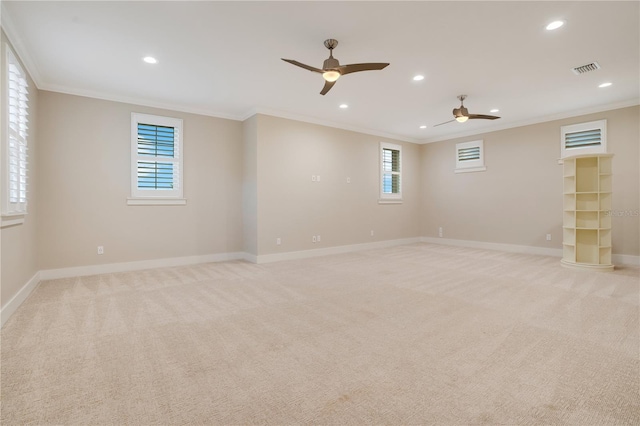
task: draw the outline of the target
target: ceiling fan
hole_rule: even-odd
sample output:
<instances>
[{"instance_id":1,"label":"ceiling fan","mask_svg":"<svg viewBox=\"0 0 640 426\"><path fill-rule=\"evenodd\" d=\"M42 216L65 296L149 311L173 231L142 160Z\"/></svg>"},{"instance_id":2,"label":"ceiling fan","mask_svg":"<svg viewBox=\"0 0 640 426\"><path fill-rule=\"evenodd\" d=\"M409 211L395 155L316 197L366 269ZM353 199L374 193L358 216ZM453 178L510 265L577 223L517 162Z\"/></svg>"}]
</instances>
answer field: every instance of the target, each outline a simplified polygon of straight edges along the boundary
<instances>
[{"instance_id":1,"label":"ceiling fan","mask_svg":"<svg viewBox=\"0 0 640 426\"><path fill-rule=\"evenodd\" d=\"M382 70L390 63L364 63L358 64L340 65L338 59L334 58L332 54L333 49L337 47L338 41L334 39L328 39L323 42L325 46L330 52L330 57L324 61L322 70L299 62L294 60L281 58L284 61L308 70L314 72L322 74L325 80L325 84L320 94L325 95L333 86L339 77L348 74L356 72L374 70Z\"/></svg>"},{"instance_id":2,"label":"ceiling fan","mask_svg":"<svg viewBox=\"0 0 640 426\"><path fill-rule=\"evenodd\" d=\"M475 114L468 114L468 108L464 107L463 102L466 98L466 95L459 95L457 98L460 100L461 104L460 108L454 108L453 113L454 119L441 123L434 125L434 127L449 123L455 121L461 122L465 122L469 119L484 119L493 120L498 119L501 117L491 115Z\"/></svg>"}]
</instances>

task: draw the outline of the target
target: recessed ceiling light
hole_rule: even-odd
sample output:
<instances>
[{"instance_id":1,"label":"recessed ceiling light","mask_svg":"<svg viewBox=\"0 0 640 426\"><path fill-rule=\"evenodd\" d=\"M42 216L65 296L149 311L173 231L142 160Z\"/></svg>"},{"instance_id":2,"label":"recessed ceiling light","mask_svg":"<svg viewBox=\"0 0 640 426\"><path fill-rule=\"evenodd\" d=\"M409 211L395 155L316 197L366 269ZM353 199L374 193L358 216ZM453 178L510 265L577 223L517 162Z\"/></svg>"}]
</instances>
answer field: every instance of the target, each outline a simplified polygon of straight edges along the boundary
<instances>
[{"instance_id":1,"label":"recessed ceiling light","mask_svg":"<svg viewBox=\"0 0 640 426\"><path fill-rule=\"evenodd\" d=\"M599 88L603 88L611 86L613 84L610 82L607 82L603 83L598 86Z\"/></svg>"},{"instance_id":2,"label":"recessed ceiling light","mask_svg":"<svg viewBox=\"0 0 640 426\"><path fill-rule=\"evenodd\" d=\"M413 80L416 81L420 81L424 79L425 77L422 75L417 75L413 77Z\"/></svg>"},{"instance_id":3,"label":"recessed ceiling light","mask_svg":"<svg viewBox=\"0 0 640 426\"><path fill-rule=\"evenodd\" d=\"M546 30L553 30L557 29L561 27L565 24L565 21L559 20L557 20L550 23L546 26Z\"/></svg>"},{"instance_id":4,"label":"recessed ceiling light","mask_svg":"<svg viewBox=\"0 0 640 426\"><path fill-rule=\"evenodd\" d=\"M428 126L425 125L422 125L418 128L423 129L424 129Z\"/></svg>"},{"instance_id":5,"label":"recessed ceiling light","mask_svg":"<svg viewBox=\"0 0 640 426\"><path fill-rule=\"evenodd\" d=\"M499 109L491 109L490 111L491 113L495 113L499 112Z\"/></svg>"},{"instance_id":6,"label":"recessed ceiling light","mask_svg":"<svg viewBox=\"0 0 640 426\"><path fill-rule=\"evenodd\" d=\"M147 56L143 58L143 61L150 64L156 64L158 62L156 58L149 56Z\"/></svg>"},{"instance_id":7,"label":"recessed ceiling light","mask_svg":"<svg viewBox=\"0 0 640 426\"><path fill-rule=\"evenodd\" d=\"M339 108L344 109L348 108L348 105L346 104L341 104L339 107Z\"/></svg>"}]
</instances>

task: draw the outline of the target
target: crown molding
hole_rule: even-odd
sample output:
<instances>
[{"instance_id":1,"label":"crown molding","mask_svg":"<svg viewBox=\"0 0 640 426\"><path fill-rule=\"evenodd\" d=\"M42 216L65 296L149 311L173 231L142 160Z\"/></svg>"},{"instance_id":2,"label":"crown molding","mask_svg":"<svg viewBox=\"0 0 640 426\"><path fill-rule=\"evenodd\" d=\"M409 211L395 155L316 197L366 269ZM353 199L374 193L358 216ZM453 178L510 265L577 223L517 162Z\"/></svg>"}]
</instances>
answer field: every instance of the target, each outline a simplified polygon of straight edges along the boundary
<instances>
[{"instance_id":1,"label":"crown molding","mask_svg":"<svg viewBox=\"0 0 640 426\"><path fill-rule=\"evenodd\" d=\"M479 132L478 130L457 133L439 137L423 139L418 142L420 144L425 144L456 139L459 138L473 136L478 136L502 130L549 122L557 120L575 117L607 111L640 105L640 99L636 98L621 102L607 104L575 110L523 120L496 126Z\"/></svg>"},{"instance_id":2,"label":"crown molding","mask_svg":"<svg viewBox=\"0 0 640 426\"><path fill-rule=\"evenodd\" d=\"M302 122L320 125L327 127L350 131L384 138L394 140L407 142L416 144L421 142L419 140L401 135L383 132L365 127L354 126L344 123L336 122L298 114L262 107L252 109L240 119L243 121L257 114L265 115L292 120Z\"/></svg>"},{"instance_id":3,"label":"crown molding","mask_svg":"<svg viewBox=\"0 0 640 426\"><path fill-rule=\"evenodd\" d=\"M41 89L44 83L36 61L29 53L29 51L22 40L18 35L16 27L5 6L6 2L0 1L0 24L15 53L38 89Z\"/></svg>"}]
</instances>

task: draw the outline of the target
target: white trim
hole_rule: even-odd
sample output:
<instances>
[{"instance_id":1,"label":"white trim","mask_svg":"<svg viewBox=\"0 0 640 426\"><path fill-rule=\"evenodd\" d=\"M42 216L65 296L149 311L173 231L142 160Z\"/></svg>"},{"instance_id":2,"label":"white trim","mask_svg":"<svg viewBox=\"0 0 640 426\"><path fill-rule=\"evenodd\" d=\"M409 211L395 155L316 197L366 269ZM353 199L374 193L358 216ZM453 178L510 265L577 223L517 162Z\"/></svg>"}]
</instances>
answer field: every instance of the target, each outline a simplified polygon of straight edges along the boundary
<instances>
[{"instance_id":1,"label":"white trim","mask_svg":"<svg viewBox=\"0 0 640 426\"><path fill-rule=\"evenodd\" d=\"M378 204L401 204L403 203L403 199L401 198L397 199L378 199Z\"/></svg>"},{"instance_id":2,"label":"white trim","mask_svg":"<svg viewBox=\"0 0 640 426\"><path fill-rule=\"evenodd\" d=\"M146 205L186 205L187 200L183 198L162 198L158 197L156 198L148 197L150 198L127 198L127 205L135 206Z\"/></svg>"},{"instance_id":3,"label":"white trim","mask_svg":"<svg viewBox=\"0 0 640 426\"><path fill-rule=\"evenodd\" d=\"M640 105L640 101L637 97L626 101L602 105L576 110L564 112L556 114L546 115L530 119L522 120L510 123L506 123L502 125L493 125L489 128L485 129L479 129L431 138L423 139L415 143L424 144L445 141L472 136L478 136L502 130L527 126L535 124L546 123L559 120L615 110Z\"/></svg>"},{"instance_id":4,"label":"white trim","mask_svg":"<svg viewBox=\"0 0 640 426\"><path fill-rule=\"evenodd\" d=\"M562 257L562 249L558 248L550 248L499 243L495 243L478 241L466 240L450 239L431 237L422 237L420 241L428 243L443 245L473 248L484 249L516 253L547 256Z\"/></svg>"},{"instance_id":5,"label":"white trim","mask_svg":"<svg viewBox=\"0 0 640 426\"><path fill-rule=\"evenodd\" d=\"M258 114L313 124L355 132L373 136L377 136L386 139L401 141L417 144L421 142L417 139L406 136L384 132L369 128L354 126L344 123L340 123L328 120L273 109L260 107L253 108L245 114L240 116L239 120L244 121Z\"/></svg>"},{"instance_id":6,"label":"white trim","mask_svg":"<svg viewBox=\"0 0 640 426\"><path fill-rule=\"evenodd\" d=\"M281 261L292 260L340 254L365 250L376 249L409 244L420 242L420 237L390 240L366 243L329 247L320 249L314 249L291 252L269 254L263 255L257 255L255 263L261 264Z\"/></svg>"},{"instance_id":7,"label":"white trim","mask_svg":"<svg viewBox=\"0 0 640 426\"><path fill-rule=\"evenodd\" d=\"M633 266L640 266L640 256L629 255L619 254L612 254L612 262L614 265L619 264L621 264Z\"/></svg>"},{"instance_id":8,"label":"white trim","mask_svg":"<svg viewBox=\"0 0 640 426\"><path fill-rule=\"evenodd\" d=\"M64 278L112 273L149 269L179 266L235 260L244 260L246 257L244 252L232 252L230 253L225 253L158 259L154 259L138 261L84 266L55 269L41 270L40 275L41 280Z\"/></svg>"},{"instance_id":9,"label":"white trim","mask_svg":"<svg viewBox=\"0 0 640 426\"><path fill-rule=\"evenodd\" d=\"M10 227L11 226L20 225L24 223L26 214L14 214L12 215L2 215L0 221L0 228Z\"/></svg>"},{"instance_id":10,"label":"white trim","mask_svg":"<svg viewBox=\"0 0 640 426\"><path fill-rule=\"evenodd\" d=\"M21 60L29 75L38 89L42 89L43 81L35 60L31 56L29 52L19 35L15 25L6 9L5 2L0 2L0 12L1 26L13 48L14 52Z\"/></svg>"},{"instance_id":11,"label":"white trim","mask_svg":"<svg viewBox=\"0 0 640 426\"><path fill-rule=\"evenodd\" d=\"M449 239L430 237L421 237L420 242L443 245L483 249L494 250L515 253L550 256L562 258L563 254L561 248L550 248L518 245L467 240ZM620 265L640 266L640 256L617 254L612 254L612 263Z\"/></svg>"},{"instance_id":12,"label":"white trim","mask_svg":"<svg viewBox=\"0 0 640 426\"><path fill-rule=\"evenodd\" d=\"M1 322L0 327L3 327L9 318L36 288L41 280L40 276L40 272L36 272L33 276L0 310L0 320Z\"/></svg>"},{"instance_id":13,"label":"white trim","mask_svg":"<svg viewBox=\"0 0 640 426\"><path fill-rule=\"evenodd\" d=\"M456 169L455 168L454 173L462 173L475 172L486 171L486 167L484 166L481 167L465 168Z\"/></svg>"}]
</instances>

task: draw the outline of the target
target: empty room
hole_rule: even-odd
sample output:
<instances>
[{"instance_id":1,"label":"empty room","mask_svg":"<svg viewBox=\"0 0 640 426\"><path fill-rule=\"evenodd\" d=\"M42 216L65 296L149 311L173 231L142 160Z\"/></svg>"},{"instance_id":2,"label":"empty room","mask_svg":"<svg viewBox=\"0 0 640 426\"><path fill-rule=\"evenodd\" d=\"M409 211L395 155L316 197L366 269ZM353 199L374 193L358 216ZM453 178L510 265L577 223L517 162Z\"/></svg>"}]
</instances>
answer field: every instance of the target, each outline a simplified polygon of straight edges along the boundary
<instances>
[{"instance_id":1,"label":"empty room","mask_svg":"<svg viewBox=\"0 0 640 426\"><path fill-rule=\"evenodd\" d=\"M0 214L0 422L4 425L251 425L480 425L638 425L640 414L640 1L408 1L2 1L0 5Z\"/></svg>"}]
</instances>

